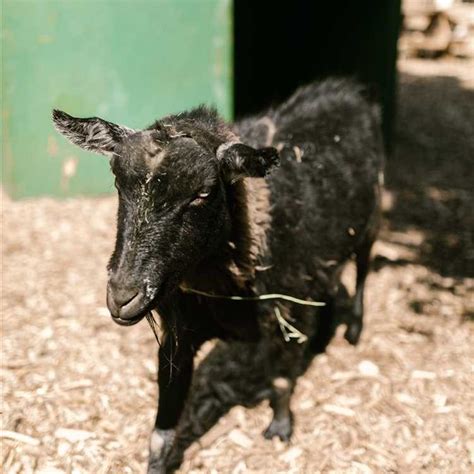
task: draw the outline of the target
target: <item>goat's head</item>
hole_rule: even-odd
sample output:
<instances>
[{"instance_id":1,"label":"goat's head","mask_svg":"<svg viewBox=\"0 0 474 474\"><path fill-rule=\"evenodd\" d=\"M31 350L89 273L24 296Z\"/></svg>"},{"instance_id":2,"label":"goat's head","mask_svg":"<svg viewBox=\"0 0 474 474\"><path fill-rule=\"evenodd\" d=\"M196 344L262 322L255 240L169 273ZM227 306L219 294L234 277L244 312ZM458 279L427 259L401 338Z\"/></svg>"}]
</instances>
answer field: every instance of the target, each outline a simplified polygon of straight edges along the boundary
<instances>
[{"instance_id":1,"label":"goat's head","mask_svg":"<svg viewBox=\"0 0 474 474\"><path fill-rule=\"evenodd\" d=\"M119 196L116 245L108 266L109 274L107 293L107 304L113 318L118 324L131 325L139 321L149 310L176 290L187 274L223 246L230 234L230 211L227 191L234 182L244 177L263 177L278 161L277 151L272 148L255 149L231 139L229 131L213 112L206 109L199 109L193 112L163 119L148 129L138 131L107 122L98 118L74 118L63 112L53 111L53 120L58 131L75 144L87 150L108 156ZM198 119L204 113L204 121Z\"/></svg>"}]
</instances>

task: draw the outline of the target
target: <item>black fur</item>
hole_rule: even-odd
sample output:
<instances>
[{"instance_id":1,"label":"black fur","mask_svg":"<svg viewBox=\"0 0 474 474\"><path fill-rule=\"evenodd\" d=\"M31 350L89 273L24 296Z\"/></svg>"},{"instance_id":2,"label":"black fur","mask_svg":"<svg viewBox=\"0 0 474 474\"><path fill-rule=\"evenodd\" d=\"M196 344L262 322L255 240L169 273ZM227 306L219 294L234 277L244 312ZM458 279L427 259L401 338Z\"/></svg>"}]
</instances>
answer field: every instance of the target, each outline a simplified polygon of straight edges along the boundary
<instances>
[{"instance_id":1,"label":"black fur","mask_svg":"<svg viewBox=\"0 0 474 474\"><path fill-rule=\"evenodd\" d=\"M203 107L161 119L143 131L138 132L94 119L76 119L57 111L53 117L59 131L76 144L112 156L111 165L119 192L117 242L109 266L108 305L117 324L134 325L154 307L158 310L165 332L159 354L159 408L151 444L149 472L164 472L192 376L194 354L203 342L213 337L259 344L255 348L275 386L269 395L275 418L264 435L289 439L293 425L289 402L296 378L303 372L312 354L324 351L334 333L340 296L347 295L339 280L343 265L355 254L358 271L356 298L348 310L346 338L355 345L362 329L364 283L368 269L370 249L377 233L383 152L376 109L366 102L356 84L341 80L330 80L299 89L288 101L258 117L248 118L232 128L219 119L215 111ZM187 293L186 288L222 295L251 296L266 293L281 293L327 303L319 313L313 308L278 302L230 301ZM277 310L309 338L307 343L284 342L274 314ZM93 133L88 133L87 124L94 124Z\"/></svg>"}]
</instances>

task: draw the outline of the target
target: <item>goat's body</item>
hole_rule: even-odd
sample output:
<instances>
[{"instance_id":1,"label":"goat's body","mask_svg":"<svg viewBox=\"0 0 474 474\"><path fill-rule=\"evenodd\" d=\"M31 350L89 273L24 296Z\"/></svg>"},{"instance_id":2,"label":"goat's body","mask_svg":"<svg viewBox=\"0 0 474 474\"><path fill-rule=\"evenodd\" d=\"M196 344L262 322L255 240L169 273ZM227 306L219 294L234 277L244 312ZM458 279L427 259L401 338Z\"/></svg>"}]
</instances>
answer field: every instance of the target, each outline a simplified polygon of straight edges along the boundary
<instances>
[{"instance_id":1,"label":"goat's body","mask_svg":"<svg viewBox=\"0 0 474 474\"><path fill-rule=\"evenodd\" d=\"M285 103L262 116L248 119L238 125L241 139L255 146L273 145L280 150L281 167L265 180L270 192L269 204L271 220L266 237L266 251L262 252L257 263L264 271L256 271L255 284L258 293L277 292L334 304L333 300L340 288L340 273L345 263L355 254L362 274L361 283L362 291L368 263L368 253L377 233L383 161L383 148L380 137L377 110L363 99L355 85L350 82L329 80L320 84L313 84L299 90ZM322 351L332 335L335 321L324 321L313 326L314 330L326 331L326 341L318 345ZM308 330L307 315L314 312L290 305L294 313L305 315L300 323ZM362 317L362 293L354 308L356 319ZM360 327L352 338L348 333L348 339L354 343L359 339ZM249 203L254 198L249 193Z\"/></svg>"},{"instance_id":2,"label":"goat's body","mask_svg":"<svg viewBox=\"0 0 474 474\"><path fill-rule=\"evenodd\" d=\"M297 378L304 373L314 353L323 352L333 336L337 323L338 296L348 297L340 282L342 268L352 256L356 255L358 271L356 295L350 310L346 338L352 343L357 343L362 327L364 281L368 269L369 253L377 231L383 156L376 111L362 97L354 84L343 81L329 81L300 89L287 102L263 115L242 121L234 127L241 141L256 147L275 146L280 152L281 166L266 178L249 178L235 185L229 196L236 204L233 218L235 254L229 275L227 265L214 267L212 262L206 262L189 281L190 286L216 294L249 294L282 293L300 298L324 302L326 306L320 309L281 301L259 302L235 302L202 298L194 295L185 295L194 309L184 324L194 331L227 339L249 340L247 344L238 341L235 352L250 351L253 363L264 367L267 392L274 414L273 420L265 432L266 437L278 436L288 440L292 431L292 418L289 403ZM300 336L285 340L290 329L281 327L277 313L299 332Z\"/></svg>"},{"instance_id":3,"label":"goat's body","mask_svg":"<svg viewBox=\"0 0 474 474\"><path fill-rule=\"evenodd\" d=\"M321 84L308 86L299 90L285 103L261 116L247 119L236 125L235 130L241 141L255 147L274 146L280 151L281 166L266 178L248 178L233 185L228 194L232 214L231 251L221 250L217 255L203 262L186 280L186 285L217 295L283 293L300 298L323 302L327 305L322 310L280 301L260 302L239 302L215 299L180 293L161 312L176 315L176 327L183 342L197 348L203 340L213 337L249 341L236 343L236 352L251 351L253 363L264 366L267 393L275 415L264 436L289 439L292 431L292 417L289 404L296 380L305 370L314 353L323 352L335 332L338 296L348 294L339 282L343 266L355 254L357 265L357 289L347 324L346 338L352 343L357 343L362 327L364 281L367 274L370 249L377 231L383 154L376 111L362 97L354 83L330 80ZM174 403L166 398L164 410L158 409L156 428L175 426L178 411L166 411L166 405ZM160 472L164 458L163 449L156 452L151 449L150 472ZM181 394L181 390L166 388L166 384L179 385L165 375L160 383L160 397L168 397L169 392ZM285 339L291 329L281 327L277 314L299 331L300 338ZM160 372L168 370L168 362L160 360ZM155 431L162 436L168 436L167 431Z\"/></svg>"},{"instance_id":4,"label":"goat's body","mask_svg":"<svg viewBox=\"0 0 474 474\"><path fill-rule=\"evenodd\" d=\"M352 84L344 82L326 82L301 89L283 105L262 117L245 121L240 125L241 139L257 146L272 145L280 149L281 167L266 179L270 190L271 224L267 235L268 251L260 265L271 266L265 272L257 272L257 285L264 291L284 292L302 297L320 298L336 291L337 275L340 268L366 240L375 234L378 214L379 182L382 166L383 152L373 108L366 103Z\"/></svg>"},{"instance_id":5,"label":"goat's body","mask_svg":"<svg viewBox=\"0 0 474 474\"><path fill-rule=\"evenodd\" d=\"M340 281L341 270L352 256L356 255L357 271L356 295L350 311L346 337L352 344L358 341L362 327L364 282L368 269L370 249L377 233L383 161L383 152L376 110L364 101L353 84L342 81L329 81L301 89L284 104L262 116L246 119L236 127L241 140L255 147L274 146L280 150L281 167L264 180L249 179L246 183L246 195L254 258L250 285L256 294L283 293L301 298L325 302L326 306L321 310L285 302L253 303L240 308L242 316L258 315L261 337L257 347L239 344L237 351L250 350L254 355L253 362L263 365L269 390L268 394L274 413L273 420L265 432L266 437L278 436L288 440L292 431L292 417L289 404L296 380L306 369L314 353L324 352L336 329L337 295L348 296ZM277 319L276 312L300 332L300 337L285 341L285 330Z\"/></svg>"},{"instance_id":6,"label":"goat's body","mask_svg":"<svg viewBox=\"0 0 474 474\"><path fill-rule=\"evenodd\" d=\"M175 431L185 403L193 374L193 357L201 344L212 337L238 341L233 349L250 352L249 362L263 366L269 390L260 392L269 397L275 415L265 435L289 439L293 427L289 403L296 379L304 371L313 354L324 351L336 329L339 299L349 300L339 277L346 262L355 254L357 269L356 294L348 310L346 339L355 345L362 329L364 283L368 270L370 249L377 233L383 153L376 110L364 100L356 85L348 81L330 80L299 89L287 102L261 116L246 119L231 129L211 110L203 107L159 120L145 130L137 132L96 118L78 119L58 111L53 114L57 128L77 145L112 157L112 166L120 190L117 243L109 267L108 307L118 324L136 324L151 308L157 308L165 330L159 353L159 408L151 441L149 473L166 472L174 444ZM279 301L235 301L196 295L185 288L216 295L253 296L266 293L282 293L302 299L325 302L321 309ZM282 166L264 179L265 174L278 161L275 148L279 149ZM292 325L299 340L287 339Z\"/></svg>"}]
</instances>

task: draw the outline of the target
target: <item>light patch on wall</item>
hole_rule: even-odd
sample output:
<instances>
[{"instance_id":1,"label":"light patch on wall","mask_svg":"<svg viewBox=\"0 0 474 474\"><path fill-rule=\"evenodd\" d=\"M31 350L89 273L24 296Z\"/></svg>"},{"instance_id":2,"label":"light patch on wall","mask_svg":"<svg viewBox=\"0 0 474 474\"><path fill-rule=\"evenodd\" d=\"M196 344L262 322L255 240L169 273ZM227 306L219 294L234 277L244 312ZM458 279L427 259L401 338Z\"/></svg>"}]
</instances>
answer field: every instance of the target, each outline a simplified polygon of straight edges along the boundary
<instances>
[{"instance_id":1,"label":"light patch on wall","mask_svg":"<svg viewBox=\"0 0 474 474\"><path fill-rule=\"evenodd\" d=\"M56 141L54 137L50 135L48 138L47 151L50 156L56 156L58 152L58 146Z\"/></svg>"},{"instance_id":2,"label":"light patch on wall","mask_svg":"<svg viewBox=\"0 0 474 474\"><path fill-rule=\"evenodd\" d=\"M69 187L69 183L72 177L76 175L77 169L78 160L75 156L71 156L66 158L66 160L62 162L61 183L61 188L63 191L67 191Z\"/></svg>"}]
</instances>

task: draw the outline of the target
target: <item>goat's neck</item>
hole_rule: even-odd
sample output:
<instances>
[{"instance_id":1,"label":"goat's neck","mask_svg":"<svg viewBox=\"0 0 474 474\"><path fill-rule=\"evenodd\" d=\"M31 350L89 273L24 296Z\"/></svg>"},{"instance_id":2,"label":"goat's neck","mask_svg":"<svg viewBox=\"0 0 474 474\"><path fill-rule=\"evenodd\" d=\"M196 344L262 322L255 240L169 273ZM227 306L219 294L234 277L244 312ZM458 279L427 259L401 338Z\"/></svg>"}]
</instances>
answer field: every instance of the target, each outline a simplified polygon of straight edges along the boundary
<instances>
[{"instance_id":1,"label":"goat's neck","mask_svg":"<svg viewBox=\"0 0 474 474\"><path fill-rule=\"evenodd\" d=\"M213 256L202 263L186 282L186 286L199 290L217 294L224 294L249 293L254 285L256 267L260 264L267 251L267 235L271 220L268 187L264 179L256 178L247 178L231 186L228 191L228 199L231 217L231 229L229 238Z\"/></svg>"}]
</instances>

